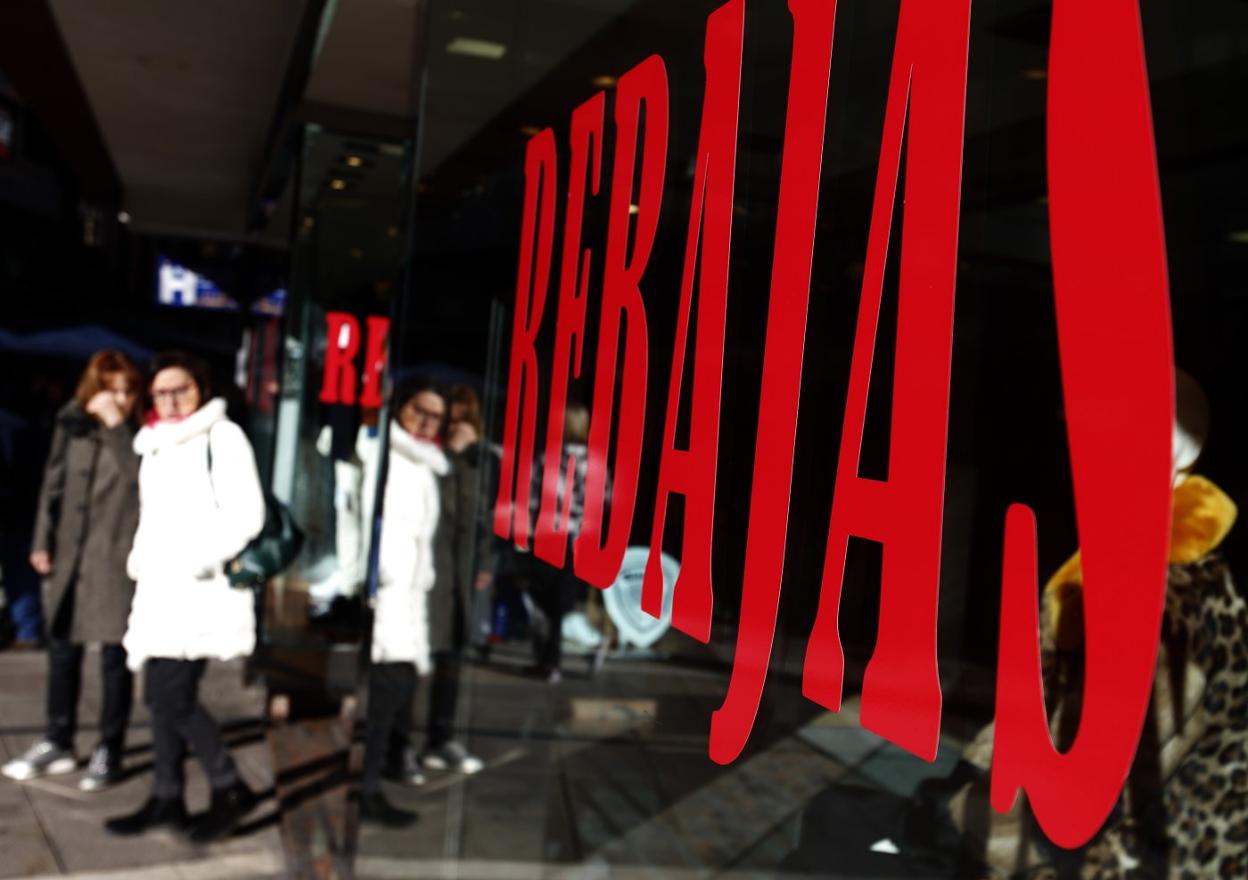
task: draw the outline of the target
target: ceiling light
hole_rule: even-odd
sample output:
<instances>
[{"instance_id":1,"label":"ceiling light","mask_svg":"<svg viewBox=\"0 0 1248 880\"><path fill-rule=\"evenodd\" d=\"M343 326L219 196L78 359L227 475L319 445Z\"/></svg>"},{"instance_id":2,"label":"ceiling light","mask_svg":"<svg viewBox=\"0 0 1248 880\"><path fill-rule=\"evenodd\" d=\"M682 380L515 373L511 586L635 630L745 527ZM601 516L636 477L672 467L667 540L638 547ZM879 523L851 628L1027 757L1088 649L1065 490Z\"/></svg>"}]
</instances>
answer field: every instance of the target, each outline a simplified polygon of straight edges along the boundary
<instances>
[{"instance_id":1,"label":"ceiling light","mask_svg":"<svg viewBox=\"0 0 1248 880\"><path fill-rule=\"evenodd\" d=\"M387 235L391 238L397 238L399 235L399 230L397 226L391 226L387 228Z\"/></svg>"},{"instance_id":2,"label":"ceiling light","mask_svg":"<svg viewBox=\"0 0 1248 880\"><path fill-rule=\"evenodd\" d=\"M447 53L456 54L491 60L499 60L505 55L506 49L505 45L491 41L480 39L461 37L457 37L450 42L447 47Z\"/></svg>"},{"instance_id":3,"label":"ceiling light","mask_svg":"<svg viewBox=\"0 0 1248 880\"><path fill-rule=\"evenodd\" d=\"M614 87L617 81L616 77L608 75L600 75L592 78L592 83L595 87L604 89Z\"/></svg>"},{"instance_id":4,"label":"ceiling light","mask_svg":"<svg viewBox=\"0 0 1248 880\"><path fill-rule=\"evenodd\" d=\"M1047 70L1042 68L1031 68L1022 71L1022 77L1027 80L1036 81L1045 80L1047 77Z\"/></svg>"},{"instance_id":5,"label":"ceiling light","mask_svg":"<svg viewBox=\"0 0 1248 880\"><path fill-rule=\"evenodd\" d=\"M334 179L330 181L330 188L337 191L345 190L346 186L346 182L341 179Z\"/></svg>"},{"instance_id":6,"label":"ceiling light","mask_svg":"<svg viewBox=\"0 0 1248 880\"><path fill-rule=\"evenodd\" d=\"M361 259L363 256L363 251L358 247L356 248L350 248L349 255L354 259Z\"/></svg>"},{"instance_id":7,"label":"ceiling light","mask_svg":"<svg viewBox=\"0 0 1248 880\"><path fill-rule=\"evenodd\" d=\"M117 218L118 222L124 225L130 223L131 219L131 215L123 210L118 213Z\"/></svg>"},{"instance_id":8,"label":"ceiling light","mask_svg":"<svg viewBox=\"0 0 1248 880\"><path fill-rule=\"evenodd\" d=\"M639 213L639 205L634 203L629 205L629 215L635 215Z\"/></svg>"},{"instance_id":9,"label":"ceiling light","mask_svg":"<svg viewBox=\"0 0 1248 880\"><path fill-rule=\"evenodd\" d=\"M1228 240L1233 243L1242 244L1248 244L1248 229L1231 232L1228 236Z\"/></svg>"},{"instance_id":10,"label":"ceiling light","mask_svg":"<svg viewBox=\"0 0 1248 880\"><path fill-rule=\"evenodd\" d=\"M346 163L348 167L355 168L360 168L363 164L363 159L358 156L351 155L346 157Z\"/></svg>"}]
</instances>

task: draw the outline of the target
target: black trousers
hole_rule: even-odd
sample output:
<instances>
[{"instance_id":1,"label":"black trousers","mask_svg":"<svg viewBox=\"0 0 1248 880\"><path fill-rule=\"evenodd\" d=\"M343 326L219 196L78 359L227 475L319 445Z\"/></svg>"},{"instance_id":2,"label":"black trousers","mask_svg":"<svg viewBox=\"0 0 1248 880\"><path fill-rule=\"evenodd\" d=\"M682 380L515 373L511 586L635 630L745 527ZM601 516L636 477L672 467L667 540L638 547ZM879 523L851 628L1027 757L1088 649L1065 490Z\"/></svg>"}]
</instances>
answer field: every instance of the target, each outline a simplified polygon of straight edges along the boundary
<instances>
[{"instance_id":1,"label":"black trousers","mask_svg":"<svg viewBox=\"0 0 1248 880\"><path fill-rule=\"evenodd\" d=\"M459 651L437 652L433 658L434 667L430 687L430 697L425 748L429 750L438 748L454 738L455 718L459 692L462 657Z\"/></svg>"},{"instance_id":2,"label":"black trousers","mask_svg":"<svg viewBox=\"0 0 1248 880\"><path fill-rule=\"evenodd\" d=\"M365 747L361 787L366 794L380 791L382 772L391 749L406 747L410 742L412 727L412 707L416 684L416 669L414 664L407 662L372 663L369 670L368 704L366 716Z\"/></svg>"},{"instance_id":3,"label":"black trousers","mask_svg":"<svg viewBox=\"0 0 1248 880\"><path fill-rule=\"evenodd\" d=\"M62 748L72 749L77 726L77 709L80 695L84 646L53 635L48 644L49 669L47 700L47 739ZM99 721L99 743L119 752L123 747L133 701L133 677L126 664L126 650L119 644L103 644L101 651L100 665L103 690Z\"/></svg>"},{"instance_id":4,"label":"black trousers","mask_svg":"<svg viewBox=\"0 0 1248 880\"><path fill-rule=\"evenodd\" d=\"M557 669L561 666L562 646L562 623L564 615L575 607L577 599L583 590L583 583L568 569L558 569L534 557L530 583L533 600L547 620L547 628L535 642L536 660L538 665L544 669Z\"/></svg>"},{"instance_id":5,"label":"black trousers","mask_svg":"<svg viewBox=\"0 0 1248 880\"><path fill-rule=\"evenodd\" d=\"M198 689L206 664L205 659L187 660L152 658L145 663L145 702L151 715L154 758L153 796L164 799L182 798L185 783L184 764L188 744L198 758L214 792L228 788L239 781L236 767L222 739L219 727L198 700Z\"/></svg>"},{"instance_id":6,"label":"black trousers","mask_svg":"<svg viewBox=\"0 0 1248 880\"><path fill-rule=\"evenodd\" d=\"M396 761L405 749L413 746L413 699L416 687L415 668L411 663L375 664L370 674L370 689L368 723L369 736L376 730L381 744L376 753L384 747L385 754L377 765L378 774L385 760ZM431 678L425 745L426 750L437 749L454 738L462 656L457 650L434 653L433 660L434 666ZM411 684L407 684L408 671L386 667L405 667L410 670ZM384 737L380 732L380 725L389 725ZM369 753L366 746L366 772ZM382 697L379 704L375 697Z\"/></svg>"}]
</instances>

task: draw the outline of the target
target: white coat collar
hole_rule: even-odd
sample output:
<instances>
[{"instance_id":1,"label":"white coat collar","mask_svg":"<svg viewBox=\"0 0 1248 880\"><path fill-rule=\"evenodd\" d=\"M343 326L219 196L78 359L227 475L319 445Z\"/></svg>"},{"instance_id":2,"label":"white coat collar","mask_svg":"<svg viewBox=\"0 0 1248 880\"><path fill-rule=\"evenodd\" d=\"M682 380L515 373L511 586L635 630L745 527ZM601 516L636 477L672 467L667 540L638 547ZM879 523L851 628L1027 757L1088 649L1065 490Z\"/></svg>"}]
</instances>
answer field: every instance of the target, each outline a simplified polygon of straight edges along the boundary
<instances>
[{"instance_id":1,"label":"white coat collar","mask_svg":"<svg viewBox=\"0 0 1248 880\"><path fill-rule=\"evenodd\" d=\"M440 448L431 442L415 438L402 429L398 424L392 421L390 428L390 447L392 451L414 462L428 465L438 476L445 476L449 471L449 462Z\"/></svg>"},{"instance_id":2,"label":"white coat collar","mask_svg":"<svg viewBox=\"0 0 1248 880\"><path fill-rule=\"evenodd\" d=\"M136 436L133 444L135 452L142 456L166 447L180 444L209 430L212 426L226 418L226 404L223 398L215 398L202 406L188 417L178 422L159 422L143 427Z\"/></svg>"}]
</instances>

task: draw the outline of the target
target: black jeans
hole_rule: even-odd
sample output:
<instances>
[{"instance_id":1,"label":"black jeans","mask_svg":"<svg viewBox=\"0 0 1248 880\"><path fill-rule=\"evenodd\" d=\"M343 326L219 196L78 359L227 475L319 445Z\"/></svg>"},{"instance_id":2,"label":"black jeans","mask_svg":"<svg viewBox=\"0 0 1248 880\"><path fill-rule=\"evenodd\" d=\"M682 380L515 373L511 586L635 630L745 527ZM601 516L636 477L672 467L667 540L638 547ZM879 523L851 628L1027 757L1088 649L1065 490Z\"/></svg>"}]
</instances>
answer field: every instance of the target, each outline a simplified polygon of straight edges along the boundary
<instances>
[{"instance_id":1,"label":"black jeans","mask_svg":"<svg viewBox=\"0 0 1248 880\"><path fill-rule=\"evenodd\" d=\"M453 739L462 660L460 652L456 651L437 652L433 658L434 667L430 687L430 697L427 727L426 750L436 749Z\"/></svg>"},{"instance_id":2,"label":"black jeans","mask_svg":"<svg viewBox=\"0 0 1248 880\"><path fill-rule=\"evenodd\" d=\"M77 710L81 689L81 678L84 649L83 645L53 636L48 643L49 662L47 704L47 739L62 748L72 749L77 726ZM133 677L126 665L127 654L120 644L103 644L100 662L103 691L99 720L99 743L120 752L123 747L133 701Z\"/></svg>"},{"instance_id":3,"label":"black jeans","mask_svg":"<svg viewBox=\"0 0 1248 880\"><path fill-rule=\"evenodd\" d=\"M188 744L196 754L214 791L228 788L239 781L237 770L223 741L217 724L198 701L198 687L206 665L206 660L182 660L152 657L145 664L145 702L151 714L154 763L153 796L163 799L181 798L184 790L184 761Z\"/></svg>"},{"instance_id":4,"label":"black jeans","mask_svg":"<svg viewBox=\"0 0 1248 880\"><path fill-rule=\"evenodd\" d=\"M416 683L416 666L409 662L372 663L369 670L368 703L366 716L365 747L361 787L366 794L380 791L382 771L391 749L401 749L410 744L412 725L412 706Z\"/></svg>"},{"instance_id":5,"label":"black jeans","mask_svg":"<svg viewBox=\"0 0 1248 880\"><path fill-rule=\"evenodd\" d=\"M397 761L405 749L412 747L413 725L413 699L416 687L415 668L410 663L375 664L370 674L368 732L380 731L382 725L388 724L388 733L380 741L385 744L386 753L383 760ZM424 750L437 749L454 738L462 656L457 650L434 653ZM366 750L366 767L369 754ZM411 683L406 680L410 673Z\"/></svg>"},{"instance_id":6,"label":"black jeans","mask_svg":"<svg viewBox=\"0 0 1248 880\"><path fill-rule=\"evenodd\" d=\"M577 599L583 590L583 583L568 569L558 569L534 557L530 584L533 600L547 619L547 629L535 643L536 661L540 668L547 670L557 669L561 666L562 648L562 623L564 615L575 607Z\"/></svg>"}]
</instances>

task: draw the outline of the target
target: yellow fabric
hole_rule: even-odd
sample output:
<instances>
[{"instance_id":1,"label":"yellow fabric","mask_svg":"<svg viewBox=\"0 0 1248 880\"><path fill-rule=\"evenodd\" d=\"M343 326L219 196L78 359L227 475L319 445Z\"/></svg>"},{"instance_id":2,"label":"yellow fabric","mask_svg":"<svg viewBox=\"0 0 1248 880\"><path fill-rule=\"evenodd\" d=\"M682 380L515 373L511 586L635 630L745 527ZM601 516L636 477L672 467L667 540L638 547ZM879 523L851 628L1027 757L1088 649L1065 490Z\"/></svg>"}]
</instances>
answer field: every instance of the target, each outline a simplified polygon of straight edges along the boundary
<instances>
[{"instance_id":1,"label":"yellow fabric","mask_svg":"<svg viewBox=\"0 0 1248 880\"><path fill-rule=\"evenodd\" d=\"M1191 475L1176 487L1173 494L1172 521L1169 561L1173 564L1190 564L1213 552L1223 541L1236 520L1237 508L1234 502L1211 481L1198 475ZM1082 645L1084 631L1081 600L1082 574L1080 554L1076 552L1049 580L1043 592L1043 615L1045 644L1060 650L1076 650Z\"/></svg>"}]
</instances>

